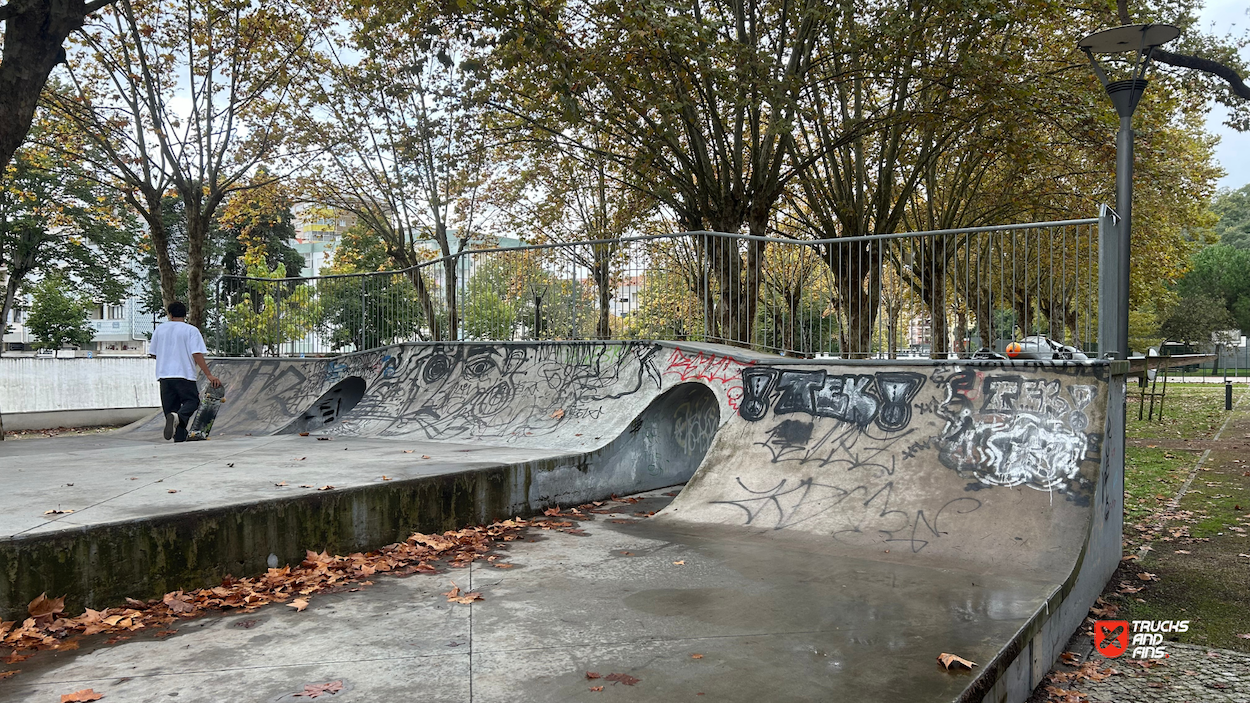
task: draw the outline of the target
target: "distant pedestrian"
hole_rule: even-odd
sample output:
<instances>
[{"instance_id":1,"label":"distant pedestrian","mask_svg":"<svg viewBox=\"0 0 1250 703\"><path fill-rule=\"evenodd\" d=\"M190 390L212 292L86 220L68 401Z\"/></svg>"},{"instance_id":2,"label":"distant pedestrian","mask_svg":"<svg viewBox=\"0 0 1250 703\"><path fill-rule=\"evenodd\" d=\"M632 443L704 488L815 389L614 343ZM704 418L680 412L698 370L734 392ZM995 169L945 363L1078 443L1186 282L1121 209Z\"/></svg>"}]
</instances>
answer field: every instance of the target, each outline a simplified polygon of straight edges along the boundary
<instances>
[{"instance_id":1,"label":"distant pedestrian","mask_svg":"<svg viewBox=\"0 0 1250 703\"><path fill-rule=\"evenodd\" d=\"M176 301L167 306L168 322L157 326L149 343L149 355L156 357L156 374L159 381L162 409L165 416L164 439L183 443L187 438L187 424L200 405L196 366L202 371L212 386L221 387L221 381L211 373L205 359L206 347L200 330L184 321L187 313L186 306L181 302Z\"/></svg>"}]
</instances>

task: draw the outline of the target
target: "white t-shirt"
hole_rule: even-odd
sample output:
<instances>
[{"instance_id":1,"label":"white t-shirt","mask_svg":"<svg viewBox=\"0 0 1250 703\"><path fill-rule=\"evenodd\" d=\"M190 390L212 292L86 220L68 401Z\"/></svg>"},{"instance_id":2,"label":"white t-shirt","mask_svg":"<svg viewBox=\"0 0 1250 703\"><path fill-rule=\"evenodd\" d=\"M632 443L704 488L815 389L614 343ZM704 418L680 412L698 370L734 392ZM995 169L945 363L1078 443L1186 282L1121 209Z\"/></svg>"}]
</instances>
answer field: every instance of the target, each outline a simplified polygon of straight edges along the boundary
<instances>
[{"instance_id":1,"label":"white t-shirt","mask_svg":"<svg viewBox=\"0 0 1250 703\"><path fill-rule=\"evenodd\" d=\"M158 379L168 378L197 379L197 371L193 357L194 353L207 354L205 343L199 329L185 322L169 321L156 326L149 344L149 354L156 356L156 375Z\"/></svg>"}]
</instances>

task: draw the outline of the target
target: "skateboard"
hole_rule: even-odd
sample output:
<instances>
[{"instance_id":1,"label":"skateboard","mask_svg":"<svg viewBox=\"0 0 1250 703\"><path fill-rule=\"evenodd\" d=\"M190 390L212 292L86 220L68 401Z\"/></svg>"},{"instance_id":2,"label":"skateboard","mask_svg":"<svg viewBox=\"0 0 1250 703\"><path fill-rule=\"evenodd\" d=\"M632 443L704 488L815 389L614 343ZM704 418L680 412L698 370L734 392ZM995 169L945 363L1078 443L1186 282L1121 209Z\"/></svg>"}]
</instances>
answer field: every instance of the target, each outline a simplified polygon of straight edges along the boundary
<instances>
[{"instance_id":1,"label":"skateboard","mask_svg":"<svg viewBox=\"0 0 1250 703\"><path fill-rule=\"evenodd\" d=\"M224 400L226 390L224 384L219 387L209 386L205 392L204 401L189 424L187 440L192 441L208 440L215 419Z\"/></svg>"}]
</instances>

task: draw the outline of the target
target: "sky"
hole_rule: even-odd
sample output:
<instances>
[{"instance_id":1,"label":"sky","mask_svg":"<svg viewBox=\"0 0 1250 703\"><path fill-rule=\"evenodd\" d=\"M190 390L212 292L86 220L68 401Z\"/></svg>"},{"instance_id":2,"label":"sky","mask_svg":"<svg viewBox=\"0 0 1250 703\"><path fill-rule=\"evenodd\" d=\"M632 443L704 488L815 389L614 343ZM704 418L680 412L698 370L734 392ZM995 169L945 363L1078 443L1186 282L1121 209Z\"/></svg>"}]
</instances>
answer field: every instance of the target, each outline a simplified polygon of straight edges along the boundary
<instances>
[{"instance_id":1,"label":"sky","mask_svg":"<svg viewBox=\"0 0 1250 703\"><path fill-rule=\"evenodd\" d=\"M1226 109L1215 104L1207 119L1207 129L1222 138L1215 151L1215 155L1227 174L1219 181L1219 188L1237 188L1250 183L1250 133L1239 133L1223 125ZM1219 34L1229 33L1238 34L1245 31L1246 26L1250 23L1250 17L1247 13L1248 4L1246 0L1209 0L1200 15L1203 28ZM1250 48L1243 49L1243 56L1250 61Z\"/></svg>"}]
</instances>

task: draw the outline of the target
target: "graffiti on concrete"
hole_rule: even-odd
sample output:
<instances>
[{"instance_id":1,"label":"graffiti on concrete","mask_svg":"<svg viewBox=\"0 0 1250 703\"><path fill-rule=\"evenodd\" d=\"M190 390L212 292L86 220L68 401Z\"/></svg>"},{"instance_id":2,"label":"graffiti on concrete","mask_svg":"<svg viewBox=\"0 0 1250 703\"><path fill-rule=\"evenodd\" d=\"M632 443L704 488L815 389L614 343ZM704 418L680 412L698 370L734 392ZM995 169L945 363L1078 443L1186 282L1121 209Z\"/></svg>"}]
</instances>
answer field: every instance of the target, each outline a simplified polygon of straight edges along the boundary
<instances>
[{"instance_id":1,"label":"graffiti on concrete","mask_svg":"<svg viewBox=\"0 0 1250 703\"><path fill-rule=\"evenodd\" d=\"M880 372L873 374L829 374L824 369L802 370L784 370L767 367L753 367L742 370L744 397L738 413L749 422L763 419L771 407L775 415L798 413L840 420L865 429L872 422L883 431L896 431L905 429L912 419L911 402L927 381L922 374L909 372Z\"/></svg>"},{"instance_id":2,"label":"graffiti on concrete","mask_svg":"<svg viewBox=\"0 0 1250 703\"><path fill-rule=\"evenodd\" d=\"M1091 424L1087 413L1096 393L1095 386L1080 384L1064 385L1057 379L979 373L964 369L943 378L947 396L935 411L946 423L937 439L939 462L963 476L973 477L982 484L994 486L1027 486L1041 491L1082 489L1081 465L1091 453L1096 458L1101 442L1101 434L1084 432Z\"/></svg>"},{"instance_id":3,"label":"graffiti on concrete","mask_svg":"<svg viewBox=\"0 0 1250 703\"><path fill-rule=\"evenodd\" d=\"M737 507L744 512L744 524L778 530L792 528L836 510L829 535L838 541L851 544L880 541L906 543L913 553L921 552L931 541L950 534L942 528L945 522L981 509L982 501L971 497L960 497L948 500L927 515L924 509L901 510L894 506L895 486L893 480L876 485L866 483L838 486L809 476L798 480L783 479L771 487L759 490L749 487L740 476L735 482L745 497L711 502Z\"/></svg>"},{"instance_id":4,"label":"graffiti on concrete","mask_svg":"<svg viewBox=\"0 0 1250 703\"><path fill-rule=\"evenodd\" d=\"M732 357L703 351L689 352L673 348L662 375L684 382L695 380L704 382L710 386L716 385L722 388L725 394L728 406L733 410L738 410L743 393L743 378L740 371L756 362L742 362Z\"/></svg>"},{"instance_id":5,"label":"graffiti on concrete","mask_svg":"<svg viewBox=\"0 0 1250 703\"><path fill-rule=\"evenodd\" d=\"M601 418L608 402L637 393L644 388L659 389L662 381L655 359L660 347L652 344L582 344L576 345L438 344L406 348L406 359L370 384L369 396L352 412L351 422L381 424L380 437L415 433L431 439L452 440L479 437L512 438L553 433L564 420Z\"/></svg>"}]
</instances>

